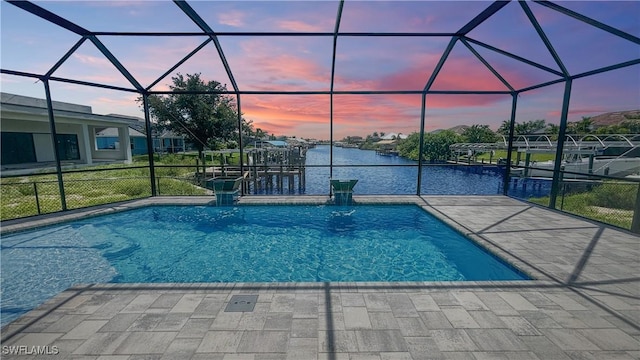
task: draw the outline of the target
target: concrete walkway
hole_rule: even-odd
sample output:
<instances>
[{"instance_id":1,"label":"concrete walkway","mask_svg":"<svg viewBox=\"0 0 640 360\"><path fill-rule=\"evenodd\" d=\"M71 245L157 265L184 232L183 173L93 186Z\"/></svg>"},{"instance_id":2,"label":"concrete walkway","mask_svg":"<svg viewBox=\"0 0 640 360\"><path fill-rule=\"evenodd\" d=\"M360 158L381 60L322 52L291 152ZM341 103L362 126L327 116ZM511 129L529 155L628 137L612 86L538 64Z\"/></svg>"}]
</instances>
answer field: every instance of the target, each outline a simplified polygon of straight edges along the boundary
<instances>
[{"instance_id":1,"label":"concrete walkway","mask_svg":"<svg viewBox=\"0 0 640 360\"><path fill-rule=\"evenodd\" d=\"M359 203L407 202L420 205L536 279L531 281L503 282L323 283L141 284L99 284L73 287L2 329L3 359L28 357L7 355L10 346L25 346L24 350L58 352L40 358L105 359L359 359L401 360L421 359L640 359L640 237L504 197L449 196L357 197ZM89 213L94 214L160 202L208 203L212 198L161 198L91 209ZM232 296L237 294L259 295L251 312L224 312ZM327 198L301 197L288 198L245 197L240 203L321 202ZM3 230L30 227L25 221L3 224Z\"/></svg>"}]
</instances>

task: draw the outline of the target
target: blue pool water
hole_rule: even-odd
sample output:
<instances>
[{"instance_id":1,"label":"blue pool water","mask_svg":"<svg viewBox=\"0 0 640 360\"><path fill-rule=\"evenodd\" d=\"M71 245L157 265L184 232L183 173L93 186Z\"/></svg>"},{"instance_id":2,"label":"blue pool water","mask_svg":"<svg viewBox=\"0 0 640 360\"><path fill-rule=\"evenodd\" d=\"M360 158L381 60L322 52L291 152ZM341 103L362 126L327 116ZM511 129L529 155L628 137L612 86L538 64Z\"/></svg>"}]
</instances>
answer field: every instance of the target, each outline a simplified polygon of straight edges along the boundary
<instances>
[{"instance_id":1,"label":"blue pool water","mask_svg":"<svg viewBox=\"0 0 640 360\"><path fill-rule=\"evenodd\" d=\"M164 206L144 208L67 223L38 230L1 237L2 325L60 292L76 283L183 282L407 281L494 280L519 280L527 277L491 255L417 206L405 205L337 207L339 206L246 206L232 207Z\"/></svg>"}]
</instances>

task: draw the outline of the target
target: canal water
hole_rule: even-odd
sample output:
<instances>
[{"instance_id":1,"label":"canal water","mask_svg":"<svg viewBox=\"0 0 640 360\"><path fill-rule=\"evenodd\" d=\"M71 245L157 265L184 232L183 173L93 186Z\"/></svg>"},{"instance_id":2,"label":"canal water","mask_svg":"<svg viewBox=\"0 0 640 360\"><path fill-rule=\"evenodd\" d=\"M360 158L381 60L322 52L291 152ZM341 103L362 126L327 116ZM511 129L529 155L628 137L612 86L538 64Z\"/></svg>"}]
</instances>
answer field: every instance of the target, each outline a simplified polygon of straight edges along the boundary
<instances>
[{"instance_id":1,"label":"canal water","mask_svg":"<svg viewBox=\"0 0 640 360\"><path fill-rule=\"evenodd\" d=\"M363 150L352 148L333 147L333 173L332 178L342 180L355 179L359 180L354 189L354 194L371 195L385 194L402 195L415 195L417 190L418 162L398 156L385 156L376 154L374 150ZM502 193L503 169L493 166L439 165L423 164L421 187L421 195L493 195ZM320 145L307 151L306 185L304 189L299 189L297 182L291 191L286 184L282 192L276 188L259 190L257 194L279 194L328 195L330 188L330 145ZM531 193L531 188L523 192L521 186L510 190L511 195L518 197L545 196Z\"/></svg>"}]
</instances>

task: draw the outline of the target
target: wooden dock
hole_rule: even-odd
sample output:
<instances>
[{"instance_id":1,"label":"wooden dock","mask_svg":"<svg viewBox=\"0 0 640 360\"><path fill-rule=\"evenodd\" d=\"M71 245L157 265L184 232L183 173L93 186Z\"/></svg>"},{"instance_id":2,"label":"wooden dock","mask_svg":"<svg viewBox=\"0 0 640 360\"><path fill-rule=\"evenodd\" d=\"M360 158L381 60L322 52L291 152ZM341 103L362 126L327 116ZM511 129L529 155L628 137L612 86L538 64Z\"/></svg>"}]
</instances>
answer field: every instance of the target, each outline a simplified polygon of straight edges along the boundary
<instances>
[{"instance_id":1,"label":"wooden dock","mask_svg":"<svg viewBox=\"0 0 640 360\"><path fill-rule=\"evenodd\" d=\"M242 184L243 193L252 193L257 194L262 192L275 193L294 192L297 186L298 191L303 190L306 185L305 167L307 147L297 146L282 148L254 148L245 150L246 160L241 169L239 165L224 165L224 156L220 157L222 165L206 167L205 172L205 178L232 177L242 177L244 180Z\"/></svg>"}]
</instances>

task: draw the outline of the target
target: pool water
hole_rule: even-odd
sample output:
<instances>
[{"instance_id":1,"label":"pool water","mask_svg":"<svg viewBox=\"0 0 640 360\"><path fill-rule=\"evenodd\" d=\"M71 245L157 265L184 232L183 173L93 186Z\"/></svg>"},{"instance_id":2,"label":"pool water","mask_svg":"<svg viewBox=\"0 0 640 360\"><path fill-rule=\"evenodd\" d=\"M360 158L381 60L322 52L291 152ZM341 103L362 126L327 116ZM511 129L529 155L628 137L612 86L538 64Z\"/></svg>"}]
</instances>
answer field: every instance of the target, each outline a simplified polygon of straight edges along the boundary
<instances>
[{"instance_id":1,"label":"pool water","mask_svg":"<svg viewBox=\"0 0 640 360\"><path fill-rule=\"evenodd\" d=\"M349 206L243 206L233 207L165 206L149 207L87 219L3 237L1 241L2 299L2 325L76 283L183 282L301 282L348 281L431 281L488 280L521 280L527 277L487 252L416 205L395 205L379 206L359 205Z\"/></svg>"}]
</instances>

